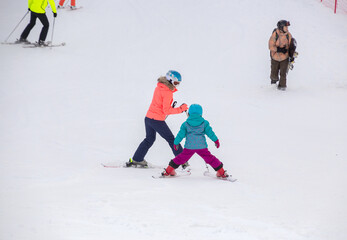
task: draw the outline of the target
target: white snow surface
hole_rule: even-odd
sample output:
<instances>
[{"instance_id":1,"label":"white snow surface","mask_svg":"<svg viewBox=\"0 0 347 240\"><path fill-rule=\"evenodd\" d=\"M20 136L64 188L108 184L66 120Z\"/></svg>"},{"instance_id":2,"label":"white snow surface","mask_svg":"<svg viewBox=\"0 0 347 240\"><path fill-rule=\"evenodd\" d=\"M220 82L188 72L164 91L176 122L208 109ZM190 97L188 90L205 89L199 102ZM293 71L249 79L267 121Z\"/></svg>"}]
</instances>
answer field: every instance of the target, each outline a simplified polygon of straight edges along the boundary
<instances>
[{"instance_id":1,"label":"white snow surface","mask_svg":"<svg viewBox=\"0 0 347 240\"><path fill-rule=\"evenodd\" d=\"M347 16L333 13L317 0L269 0L265 1L193 0L164 1L160 0L110 0L98 1L87 0L76 2L84 7L77 11L59 10L54 26L53 43L66 42L66 47L29 49L16 45L0 45L0 240L109 240L114 239L145 240L168 239L231 240L347 240L347 126L347 69L346 65L347 41ZM202 176L206 168L202 159L195 155L190 161L192 174L186 177L169 179L152 179L152 175L160 173L162 169L103 168L100 163L122 164L130 158L145 135L144 120L158 77L165 74L170 68L182 72L183 82L173 97L179 103L198 103L203 106L205 119L209 121L221 143L219 150L208 140L210 151L224 163L225 169L239 181L232 183ZM288 75L288 90L283 92L270 85L270 60L267 42L279 19L291 20L289 29L297 40L299 56L292 71ZM2 2L0 10L0 40L4 41L26 12L26 1L13 0ZM166 167L173 155L165 141L159 136L145 158L153 164ZM186 118L185 114L168 116L167 123L175 135ZM29 20L28 14L8 41L17 39ZM42 25L38 20L28 39L36 42ZM47 9L50 25L47 41L52 39L53 20L51 10Z\"/></svg>"}]
</instances>

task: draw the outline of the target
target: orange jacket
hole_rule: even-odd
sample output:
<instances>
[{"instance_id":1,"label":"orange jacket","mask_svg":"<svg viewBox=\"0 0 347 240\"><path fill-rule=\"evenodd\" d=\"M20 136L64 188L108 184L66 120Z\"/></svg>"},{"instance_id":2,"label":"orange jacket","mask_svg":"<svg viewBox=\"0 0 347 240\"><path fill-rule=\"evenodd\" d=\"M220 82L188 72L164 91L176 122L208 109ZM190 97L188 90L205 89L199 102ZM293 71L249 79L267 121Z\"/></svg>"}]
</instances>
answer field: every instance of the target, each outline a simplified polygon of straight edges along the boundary
<instances>
[{"instance_id":1,"label":"orange jacket","mask_svg":"<svg viewBox=\"0 0 347 240\"><path fill-rule=\"evenodd\" d=\"M286 54L277 52L277 47L284 47L288 50L292 37L288 30L288 32L287 33L283 33L276 29L277 30L273 32L269 40L269 47L271 58L277 61L282 61L288 58L289 56L288 51L285 53ZM276 40L276 32L278 37Z\"/></svg>"},{"instance_id":2,"label":"orange jacket","mask_svg":"<svg viewBox=\"0 0 347 240\"><path fill-rule=\"evenodd\" d=\"M180 107L176 108L172 108L173 97L173 93L177 91L177 89L171 84L167 81L165 77L162 77L158 79L157 87L156 87L154 92L152 101L148 111L147 112L146 117L152 119L161 121L165 121L166 116L168 115L181 113L182 111Z\"/></svg>"}]
</instances>

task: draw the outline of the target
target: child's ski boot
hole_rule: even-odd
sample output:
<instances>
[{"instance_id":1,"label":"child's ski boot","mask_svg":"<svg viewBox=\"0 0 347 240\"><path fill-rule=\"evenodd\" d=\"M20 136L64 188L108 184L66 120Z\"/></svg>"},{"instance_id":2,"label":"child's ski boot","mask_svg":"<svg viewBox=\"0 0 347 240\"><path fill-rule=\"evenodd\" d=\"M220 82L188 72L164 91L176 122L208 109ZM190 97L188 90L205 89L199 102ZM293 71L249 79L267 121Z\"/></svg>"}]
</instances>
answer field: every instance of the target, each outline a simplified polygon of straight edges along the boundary
<instances>
[{"instance_id":1,"label":"child's ski boot","mask_svg":"<svg viewBox=\"0 0 347 240\"><path fill-rule=\"evenodd\" d=\"M162 172L162 176L175 176L176 174L175 169L171 166L170 165Z\"/></svg>"},{"instance_id":2,"label":"child's ski boot","mask_svg":"<svg viewBox=\"0 0 347 240\"><path fill-rule=\"evenodd\" d=\"M218 170L216 174L217 177L222 178L228 178L229 176L223 168L222 168Z\"/></svg>"}]
</instances>

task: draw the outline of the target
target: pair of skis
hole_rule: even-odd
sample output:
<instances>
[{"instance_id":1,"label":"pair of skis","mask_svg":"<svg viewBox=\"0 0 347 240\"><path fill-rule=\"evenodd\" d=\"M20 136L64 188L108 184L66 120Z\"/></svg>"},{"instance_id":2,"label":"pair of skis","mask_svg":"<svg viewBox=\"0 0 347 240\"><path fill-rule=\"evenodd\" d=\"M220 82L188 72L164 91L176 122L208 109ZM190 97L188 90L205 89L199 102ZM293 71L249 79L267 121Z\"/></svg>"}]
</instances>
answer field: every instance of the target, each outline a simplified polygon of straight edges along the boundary
<instances>
[{"instance_id":1,"label":"pair of skis","mask_svg":"<svg viewBox=\"0 0 347 240\"><path fill-rule=\"evenodd\" d=\"M3 42L0 44L13 45L22 45L23 48L38 48L36 47L44 48L48 48L65 46L67 44L64 42L56 44L52 44L52 42L48 41L45 45L41 45L37 42L34 43L30 42L22 42L17 41L13 42Z\"/></svg>"},{"instance_id":2,"label":"pair of skis","mask_svg":"<svg viewBox=\"0 0 347 240\"><path fill-rule=\"evenodd\" d=\"M66 6L60 6L56 9L64 9L73 11L76 10L80 9L84 6L73 7L75 6L68 5Z\"/></svg>"},{"instance_id":3,"label":"pair of skis","mask_svg":"<svg viewBox=\"0 0 347 240\"><path fill-rule=\"evenodd\" d=\"M191 175L191 169L187 168L186 169L178 170L176 170L176 175L172 176L163 176L161 173L157 175L156 175L151 176L155 179L166 178L172 178L183 177ZM208 168L207 171L205 171L203 175L209 177L226 181L233 182L237 181L238 180L230 175L226 178L217 177L215 173L209 172ZM103 167L108 168L129 168L125 165L127 164L116 165L108 164L101 164ZM151 164L148 163L148 166L144 167L138 166L132 166L132 168L136 168L145 169L149 168L162 169L163 167Z\"/></svg>"},{"instance_id":4,"label":"pair of skis","mask_svg":"<svg viewBox=\"0 0 347 240\"><path fill-rule=\"evenodd\" d=\"M67 44L64 42L56 44L53 44L50 42L47 43L49 44L41 45L40 44L36 42L36 43L27 44L22 47L25 48L46 48L59 47L64 46Z\"/></svg>"}]
</instances>

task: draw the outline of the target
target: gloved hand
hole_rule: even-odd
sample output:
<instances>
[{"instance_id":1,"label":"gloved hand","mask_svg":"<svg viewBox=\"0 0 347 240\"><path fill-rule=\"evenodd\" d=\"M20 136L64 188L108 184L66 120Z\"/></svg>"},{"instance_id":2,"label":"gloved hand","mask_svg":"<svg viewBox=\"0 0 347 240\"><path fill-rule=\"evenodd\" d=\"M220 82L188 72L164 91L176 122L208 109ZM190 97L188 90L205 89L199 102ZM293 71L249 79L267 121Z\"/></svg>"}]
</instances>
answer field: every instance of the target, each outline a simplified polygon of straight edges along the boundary
<instances>
[{"instance_id":1,"label":"gloved hand","mask_svg":"<svg viewBox=\"0 0 347 240\"><path fill-rule=\"evenodd\" d=\"M180 106L181 112L187 111L188 109L188 108L187 104L184 103Z\"/></svg>"},{"instance_id":2,"label":"gloved hand","mask_svg":"<svg viewBox=\"0 0 347 240\"><path fill-rule=\"evenodd\" d=\"M277 52L284 53L284 54L287 53L287 49L285 47L279 48L281 47L277 47Z\"/></svg>"},{"instance_id":3,"label":"gloved hand","mask_svg":"<svg viewBox=\"0 0 347 240\"><path fill-rule=\"evenodd\" d=\"M177 152L179 148L179 145L174 145L174 148Z\"/></svg>"},{"instance_id":4,"label":"gloved hand","mask_svg":"<svg viewBox=\"0 0 347 240\"><path fill-rule=\"evenodd\" d=\"M30 8L28 8L28 11L30 11Z\"/></svg>"},{"instance_id":5,"label":"gloved hand","mask_svg":"<svg viewBox=\"0 0 347 240\"><path fill-rule=\"evenodd\" d=\"M216 149L217 148L221 147L220 146L220 145L218 138L215 142Z\"/></svg>"},{"instance_id":6,"label":"gloved hand","mask_svg":"<svg viewBox=\"0 0 347 240\"><path fill-rule=\"evenodd\" d=\"M54 18L58 17L57 16L57 13L52 12L54 13L53 14Z\"/></svg>"}]
</instances>

